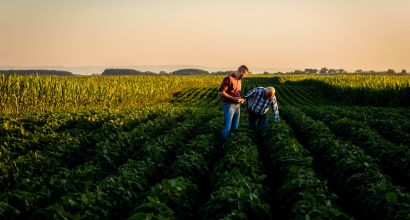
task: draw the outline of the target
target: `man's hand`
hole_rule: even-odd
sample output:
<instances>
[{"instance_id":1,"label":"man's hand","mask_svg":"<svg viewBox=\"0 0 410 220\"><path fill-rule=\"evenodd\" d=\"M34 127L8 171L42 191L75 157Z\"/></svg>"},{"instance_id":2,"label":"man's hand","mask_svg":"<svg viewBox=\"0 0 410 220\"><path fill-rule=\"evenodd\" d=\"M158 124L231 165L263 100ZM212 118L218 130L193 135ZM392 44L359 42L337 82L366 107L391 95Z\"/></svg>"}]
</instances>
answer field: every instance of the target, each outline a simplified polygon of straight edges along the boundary
<instances>
[{"instance_id":1,"label":"man's hand","mask_svg":"<svg viewBox=\"0 0 410 220\"><path fill-rule=\"evenodd\" d=\"M246 99L244 99L240 97L236 97L232 100L237 104L243 104L245 100Z\"/></svg>"}]
</instances>

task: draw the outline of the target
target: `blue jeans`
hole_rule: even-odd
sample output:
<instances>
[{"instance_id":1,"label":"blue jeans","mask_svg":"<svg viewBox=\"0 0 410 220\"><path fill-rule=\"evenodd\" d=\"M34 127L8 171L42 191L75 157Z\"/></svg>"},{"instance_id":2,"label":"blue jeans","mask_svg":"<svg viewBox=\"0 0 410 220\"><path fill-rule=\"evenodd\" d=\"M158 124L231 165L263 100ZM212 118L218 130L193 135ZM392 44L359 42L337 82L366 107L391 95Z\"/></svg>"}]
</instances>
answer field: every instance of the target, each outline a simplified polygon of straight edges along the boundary
<instances>
[{"instance_id":1,"label":"blue jeans","mask_svg":"<svg viewBox=\"0 0 410 220\"><path fill-rule=\"evenodd\" d=\"M239 125L240 111L240 104L226 103L223 104L224 122L224 128L222 131L221 136L221 140L224 141L228 138L229 134L235 129L237 129Z\"/></svg>"},{"instance_id":2,"label":"blue jeans","mask_svg":"<svg viewBox=\"0 0 410 220\"><path fill-rule=\"evenodd\" d=\"M249 127L253 130L257 130L255 129L261 130L266 129L268 122L268 113L266 113L262 115L258 115L253 113L254 112L249 111L248 114L249 123Z\"/></svg>"}]
</instances>

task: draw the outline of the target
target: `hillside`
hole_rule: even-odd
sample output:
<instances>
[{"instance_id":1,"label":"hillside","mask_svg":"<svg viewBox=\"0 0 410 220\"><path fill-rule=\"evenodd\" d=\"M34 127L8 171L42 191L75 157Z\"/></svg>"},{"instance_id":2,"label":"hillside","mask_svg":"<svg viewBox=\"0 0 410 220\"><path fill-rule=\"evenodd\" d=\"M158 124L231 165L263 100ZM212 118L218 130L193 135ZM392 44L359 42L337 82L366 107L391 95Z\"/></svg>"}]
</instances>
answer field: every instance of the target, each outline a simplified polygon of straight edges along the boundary
<instances>
[{"instance_id":1,"label":"hillside","mask_svg":"<svg viewBox=\"0 0 410 220\"><path fill-rule=\"evenodd\" d=\"M171 73L173 75L209 75L209 72L204 70L198 69L180 69L182 70L178 70Z\"/></svg>"}]
</instances>

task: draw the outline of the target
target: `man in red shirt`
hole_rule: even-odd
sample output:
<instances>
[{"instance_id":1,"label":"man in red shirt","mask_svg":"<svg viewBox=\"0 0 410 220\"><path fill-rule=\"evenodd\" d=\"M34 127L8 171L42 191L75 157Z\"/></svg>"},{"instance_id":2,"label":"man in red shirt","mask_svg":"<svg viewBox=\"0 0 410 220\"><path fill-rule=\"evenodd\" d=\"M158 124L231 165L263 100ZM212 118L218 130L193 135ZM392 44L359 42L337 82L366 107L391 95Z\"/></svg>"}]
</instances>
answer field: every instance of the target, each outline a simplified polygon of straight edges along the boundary
<instances>
[{"instance_id":1,"label":"man in red shirt","mask_svg":"<svg viewBox=\"0 0 410 220\"><path fill-rule=\"evenodd\" d=\"M240 97L241 88L242 80L248 73L249 75L249 69L243 65L238 68L238 70L231 75L225 77L219 89L219 93L218 94L221 99L224 103L223 105L224 119L224 128L221 134L221 140L224 141L227 139L232 130L237 129L239 124L240 112L240 104L244 103L244 99Z\"/></svg>"}]
</instances>

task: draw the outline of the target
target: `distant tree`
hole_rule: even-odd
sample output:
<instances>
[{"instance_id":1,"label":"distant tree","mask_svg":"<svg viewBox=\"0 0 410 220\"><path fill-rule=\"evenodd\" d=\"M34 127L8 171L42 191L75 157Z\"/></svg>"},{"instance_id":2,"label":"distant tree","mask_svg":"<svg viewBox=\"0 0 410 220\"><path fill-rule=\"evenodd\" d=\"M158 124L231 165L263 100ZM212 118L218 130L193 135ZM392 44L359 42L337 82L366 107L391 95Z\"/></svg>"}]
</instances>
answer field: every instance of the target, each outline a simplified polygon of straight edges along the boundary
<instances>
[{"instance_id":1,"label":"distant tree","mask_svg":"<svg viewBox=\"0 0 410 220\"><path fill-rule=\"evenodd\" d=\"M233 74L235 71L219 71L210 73L212 75L224 75L224 76Z\"/></svg>"},{"instance_id":2,"label":"distant tree","mask_svg":"<svg viewBox=\"0 0 410 220\"><path fill-rule=\"evenodd\" d=\"M407 72L404 68L401 72L403 74L407 74Z\"/></svg>"},{"instance_id":3,"label":"distant tree","mask_svg":"<svg viewBox=\"0 0 410 220\"><path fill-rule=\"evenodd\" d=\"M338 68L337 73L342 74L348 73L347 72L347 71L343 69L339 69Z\"/></svg>"},{"instance_id":4,"label":"distant tree","mask_svg":"<svg viewBox=\"0 0 410 220\"><path fill-rule=\"evenodd\" d=\"M304 71L298 70L294 70L293 74L304 74Z\"/></svg>"},{"instance_id":5,"label":"distant tree","mask_svg":"<svg viewBox=\"0 0 410 220\"><path fill-rule=\"evenodd\" d=\"M145 70L144 75L157 75L157 73L150 71L146 71Z\"/></svg>"},{"instance_id":6,"label":"distant tree","mask_svg":"<svg viewBox=\"0 0 410 220\"><path fill-rule=\"evenodd\" d=\"M74 74L70 72L66 71L52 70L0 70L0 74L8 74L27 75L37 75L35 74L42 75L49 75L66 76L73 76Z\"/></svg>"},{"instance_id":7,"label":"distant tree","mask_svg":"<svg viewBox=\"0 0 410 220\"><path fill-rule=\"evenodd\" d=\"M323 74L329 73L328 72L328 68L324 67L320 69L320 73Z\"/></svg>"},{"instance_id":8,"label":"distant tree","mask_svg":"<svg viewBox=\"0 0 410 220\"><path fill-rule=\"evenodd\" d=\"M164 71L160 71L159 74L160 75L167 75L170 74Z\"/></svg>"},{"instance_id":9,"label":"distant tree","mask_svg":"<svg viewBox=\"0 0 410 220\"><path fill-rule=\"evenodd\" d=\"M393 69L389 69L385 72L388 74L395 74L396 73Z\"/></svg>"},{"instance_id":10,"label":"distant tree","mask_svg":"<svg viewBox=\"0 0 410 220\"><path fill-rule=\"evenodd\" d=\"M306 69L303 71L307 74L316 74L318 71L318 69Z\"/></svg>"},{"instance_id":11,"label":"distant tree","mask_svg":"<svg viewBox=\"0 0 410 220\"><path fill-rule=\"evenodd\" d=\"M363 73L363 70L359 69L355 71L356 74L360 74Z\"/></svg>"},{"instance_id":12,"label":"distant tree","mask_svg":"<svg viewBox=\"0 0 410 220\"><path fill-rule=\"evenodd\" d=\"M180 69L182 70L178 70L171 73L173 75L208 75L209 73L209 72L204 70L198 69Z\"/></svg>"},{"instance_id":13,"label":"distant tree","mask_svg":"<svg viewBox=\"0 0 410 220\"><path fill-rule=\"evenodd\" d=\"M123 75L147 75L144 72L132 69L105 69L101 75L106 76Z\"/></svg>"},{"instance_id":14,"label":"distant tree","mask_svg":"<svg viewBox=\"0 0 410 220\"><path fill-rule=\"evenodd\" d=\"M270 73L266 71L264 71L264 72L262 73L266 75Z\"/></svg>"},{"instance_id":15,"label":"distant tree","mask_svg":"<svg viewBox=\"0 0 410 220\"><path fill-rule=\"evenodd\" d=\"M328 72L329 74L333 74L337 73L337 70L335 69L329 69Z\"/></svg>"}]
</instances>

